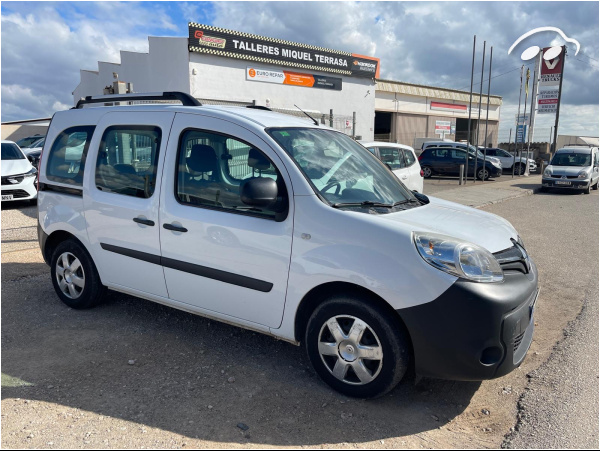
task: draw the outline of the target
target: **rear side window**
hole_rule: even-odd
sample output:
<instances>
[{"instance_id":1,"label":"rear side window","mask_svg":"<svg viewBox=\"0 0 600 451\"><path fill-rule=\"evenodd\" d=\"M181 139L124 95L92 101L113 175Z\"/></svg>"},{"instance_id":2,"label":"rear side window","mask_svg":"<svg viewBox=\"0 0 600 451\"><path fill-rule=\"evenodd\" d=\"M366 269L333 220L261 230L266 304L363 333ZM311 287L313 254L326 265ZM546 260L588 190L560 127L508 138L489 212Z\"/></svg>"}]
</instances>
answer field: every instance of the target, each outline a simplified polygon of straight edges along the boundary
<instances>
[{"instance_id":1,"label":"rear side window","mask_svg":"<svg viewBox=\"0 0 600 451\"><path fill-rule=\"evenodd\" d=\"M438 158L450 158L450 149L444 148L437 148L439 149L434 149L432 152L432 154Z\"/></svg>"},{"instance_id":2,"label":"rear side window","mask_svg":"<svg viewBox=\"0 0 600 451\"><path fill-rule=\"evenodd\" d=\"M404 152L405 156L406 166L408 167L412 166L415 162L415 157L412 151L405 149Z\"/></svg>"},{"instance_id":3,"label":"rear side window","mask_svg":"<svg viewBox=\"0 0 600 451\"><path fill-rule=\"evenodd\" d=\"M95 180L97 188L102 191L142 198L147 198L151 197L155 189L158 157L160 148L161 134L160 128L152 126L114 126L106 129L103 135L97 159Z\"/></svg>"},{"instance_id":4,"label":"rear side window","mask_svg":"<svg viewBox=\"0 0 600 451\"><path fill-rule=\"evenodd\" d=\"M381 147L380 146L379 150L381 161L389 165L393 170L400 169L406 167L405 163L402 149Z\"/></svg>"},{"instance_id":5,"label":"rear side window","mask_svg":"<svg viewBox=\"0 0 600 451\"><path fill-rule=\"evenodd\" d=\"M95 126L76 126L65 130L58 135L51 148L46 167L46 176L49 180L74 185L82 185L84 172L85 161L90 141L94 132Z\"/></svg>"}]
</instances>

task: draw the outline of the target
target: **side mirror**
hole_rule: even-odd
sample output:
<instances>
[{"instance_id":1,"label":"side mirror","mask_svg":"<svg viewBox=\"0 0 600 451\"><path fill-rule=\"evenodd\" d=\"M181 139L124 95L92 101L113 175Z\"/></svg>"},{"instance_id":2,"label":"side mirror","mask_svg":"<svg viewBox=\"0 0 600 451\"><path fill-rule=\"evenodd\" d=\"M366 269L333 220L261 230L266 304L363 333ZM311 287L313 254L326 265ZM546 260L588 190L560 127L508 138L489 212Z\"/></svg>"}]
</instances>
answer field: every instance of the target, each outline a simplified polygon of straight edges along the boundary
<instances>
[{"instance_id":1,"label":"side mirror","mask_svg":"<svg viewBox=\"0 0 600 451\"><path fill-rule=\"evenodd\" d=\"M424 205L430 203L429 197L425 195L416 191L417 190L412 190L413 195L418 199L420 203Z\"/></svg>"},{"instance_id":2,"label":"side mirror","mask_svg":"<svg viewBox=\"0 0 600 451\"><path fill-rule=\"evenodd\" d=\"M243 203L250 206L262 208L268 208L274 206L277 201L278 189L275 180L268 177L258 177L245 180L240 186L240 196Z\"/></svg>"}]
</instances>

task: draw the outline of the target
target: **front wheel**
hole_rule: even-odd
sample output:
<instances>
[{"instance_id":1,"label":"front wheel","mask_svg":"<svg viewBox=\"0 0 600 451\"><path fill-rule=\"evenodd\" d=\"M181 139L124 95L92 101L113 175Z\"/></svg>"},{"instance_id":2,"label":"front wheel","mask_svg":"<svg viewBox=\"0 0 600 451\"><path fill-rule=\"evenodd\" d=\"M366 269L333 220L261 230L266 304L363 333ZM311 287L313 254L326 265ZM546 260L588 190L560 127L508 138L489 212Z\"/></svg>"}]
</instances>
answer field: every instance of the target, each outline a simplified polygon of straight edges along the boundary
<instances>
[{"instance_id":1,"label":"front wheel","mask_svg":"<svg viewBox=\"0 0 600 451\"><path fill-rule=\"evenodd\" d=\"M402 325L380 307L369 304L367 300L339 296L328 300L316 308L309 320L305 336L305 342L308 356L315 370L326 383L336 390L348 396L363 398L372 398L381 396L393 389L406 373L410 357L410 348L408 339Z\"/></svg>"},{"instance_id":2,"label":"front wheel","mask_svg":"<svg viewBox=\"0 0 600 451\"><path fill-rule=\"evenodd\" d=\"M592 189L597 190L599 189L600 180L596 182L597 183L593 185Z\"/></svg>"},{"instance_id":3,"label":"front wheel","mask_svg":"<svg viewBox=\"0 0 600 451\"><path fill-rule=\"evenodd\" d=\"M590 184L589 183L585 189L584 187L583 193L586 194L590 194L591 190L591 181Z\"/></svg>"},{"instance_id":4,"label":"front wheel","mask_svg":"<svg viewBox=\"0 0 600 451\"><path fill-rule=\"evenodd\" d=\"M525 173L525 169L524 165L520 164L516 164L514 173L518 175L522 175Z\"/></svg>"},{"instance_id":5,"label":"front wheel","mask_svg":"<svg viewBox=\"0 0 600 451\"><path fill-rule=\"evenodd\" d=\"M488 170L484 168L480 168L477 173L477 178L481 180L486 180L489 178L489 174Z\"/></svg>"},{"instance_id":6,"label":"front wheel","mask_svg":"<svg viewBox=\"0 0 600 451\"><path fill-rule=\"evenodd\" d=\"M51 277L56 293L65 304L74 309L84 309L93 307L101 302L106 291L106 287L102 285L99 275L92 259L85 248L77 241L70 239L60 243L53 252L51 259Z\"/></svg>"},{"instance_id":7,"label":"front wheel","mask_svg":"<svg viewBox=\"0 0 600 451\"><path fill-rule=\"evenodd\" d=\"M431 168L427 166L423 166L422 168L423 172L423 177L425 178L429 178L432 176L433 172Z\"/></svg>"}]
</instances>

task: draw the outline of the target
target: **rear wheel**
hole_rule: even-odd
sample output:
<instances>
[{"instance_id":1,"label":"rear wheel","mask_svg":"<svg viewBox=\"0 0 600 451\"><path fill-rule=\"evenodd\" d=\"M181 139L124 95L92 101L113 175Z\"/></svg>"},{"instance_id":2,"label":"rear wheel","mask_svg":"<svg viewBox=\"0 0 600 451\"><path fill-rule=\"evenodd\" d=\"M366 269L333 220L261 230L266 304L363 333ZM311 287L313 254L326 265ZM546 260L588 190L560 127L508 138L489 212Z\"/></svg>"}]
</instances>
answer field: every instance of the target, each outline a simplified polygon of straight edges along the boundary
<instances>
[{"instance_id":1,"label":"rear wheel","mask_svg":"<svg viewBox=\"0 0 600 451\"><path fill-rule=\"evenodd\" d=\"M305 337L305 342L308 355L315 370L326 383L336 390L348 396L363 398L372 398L381 396L393 389L405 374L409 363L410 349L408 338L401 325L380 307L367 304L367 300L339 296L328 300L317 307L309 319Z\"/></svg>"},{"instance_id":2,"label":"rear wheel","mask_svg":"<svg viewBox=\"0 0 600 451\"><path fill-rule=\"evenodd\" d=\"M523 175L525 171L525 169L524 165L520 164L516 164L515 167L515 174L519 175Z\"/></svg>"},{"instance_id":3,"label":"rear wheel","mask_svg":"<svg viewBox=\"0 0 600 451\"><path fill-rule=\"evenodd\" d=\"M423 177L425 178L429 178L432 176L433 172L431 168L432 167L427 166L423 166L422 168L423 172Z\"/></svg>"},{"instance_id":4,"label":"rear wheel","mask_svg":"<svg viewBox=\"0 0 600 451\"><path fill-rule=\"evenodd\" d=\"M51 277L56 293L65 304L74 309L84 309L93 307L101 302L107 289L102 285L96 268L91 257L83 246L77 241L70 239L60 243L53 252L51 260Z\"/></svg>"}]
</instances>

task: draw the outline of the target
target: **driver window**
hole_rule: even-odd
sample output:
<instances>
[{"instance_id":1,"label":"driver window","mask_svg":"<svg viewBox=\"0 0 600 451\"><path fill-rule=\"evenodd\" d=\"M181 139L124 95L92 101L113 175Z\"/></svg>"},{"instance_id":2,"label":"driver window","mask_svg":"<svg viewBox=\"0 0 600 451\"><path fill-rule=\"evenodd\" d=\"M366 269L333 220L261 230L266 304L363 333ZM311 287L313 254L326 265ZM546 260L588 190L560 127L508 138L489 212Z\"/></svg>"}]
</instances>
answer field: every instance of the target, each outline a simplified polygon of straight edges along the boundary
<instances>
[{"instance_id":1,"label":"driver window","mask_svg":"<svg viewBox=\"0 0 600 451\"><path fill-rule=\"evenodd\" d=\"M404 160L404 155L401 149L396 148L392 148L380 147L379 150L380 156L383 163L389 164L393 171L395 170L407 167Z\"/></svg>"},{"instance_id":2,"label":"driver window","mask_svg":"<svg viewBox=\"0 0 600 451\"><path fill-rule=\"evenodd\" d=\"M178 153L178 165L176 185L176 196L179 203L195 206L218 208L232 212L244 212L274 218L281 204L271 209L251 207L243 203L240 196L240 184L249 178L268 177L276 180L283 203L287 198L285 184L281 176L271 161L264 153L247 143L225 135L197 130L186 130L181 137Z\"/></svg>"}]
</instances>

